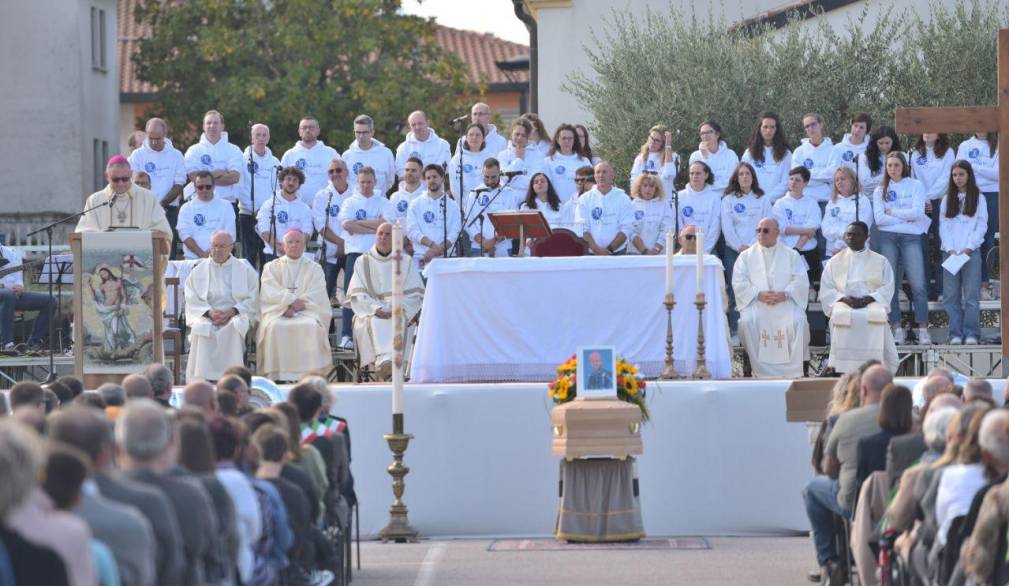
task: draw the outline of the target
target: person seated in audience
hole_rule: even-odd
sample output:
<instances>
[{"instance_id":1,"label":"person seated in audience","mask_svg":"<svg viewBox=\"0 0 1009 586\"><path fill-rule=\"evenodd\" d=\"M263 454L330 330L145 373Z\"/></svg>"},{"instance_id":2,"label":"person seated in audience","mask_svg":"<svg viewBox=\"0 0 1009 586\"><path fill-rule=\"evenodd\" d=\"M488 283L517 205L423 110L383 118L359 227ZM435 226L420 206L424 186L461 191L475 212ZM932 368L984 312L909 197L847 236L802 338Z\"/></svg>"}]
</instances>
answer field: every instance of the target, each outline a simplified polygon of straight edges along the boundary
<instances>
[{"instance_id":1,"label":"person seated in audience","mask_svg":"<svg viewBox=\"0 0 1009 586\"><path fill-rule=\"evenodd\" d=\"M998 486L992 487L984 496L977 514L977 521L970 537L963 547L961 561L965 575L980 584L991 584L994 578L993 571L996 567L1005 565L1005 560L998 557L1000 552L1004 552L1004 545L1007 538L1005 529L1009 521L1009 484L1003 482ZM986 463L995 462L1004 463L1009 461L1009 413L1002 408L989 412L982 423L979 433L979 440Z\"/></svg>"},{"instance_id":2,"label":"person seated in audience","mask_svg":"<svg viewBox=\"0 0 1009 586\"><path fill-rule=\"evenodd\" d=\"M826 264L821 278L820 299L823 312L830 321L831 340L828 365L838 372L848 372L869 359L879 359L892 372L896 372L899 360L892 334L888 326L886 304L892 297L894 286L893 271L885 257L870 250L867 246L869 231L867 224L857 221L848 225L844 236L846 247L832 257Z\"/></svg>"},{"instance_id":3,"label":"person seated in audience","mask_svg":"<svg viewBox=\"0 0 1009 586\"><path fill-rule=\"evenodd\" d=\"M949 318L949 345L976 344L980 341L980 299L983 259L980 252L989 222L997 222L998 218L989 218L983 194L979 191L971 164L965 161L956 161L951 170L948 189L940 205L938 231L944 260L954 255L966 255L967 261L955 274L942 267L941 272L943 295L943 306Z\"/></svg>"},{"instance_id":4,"label":"person seated in audience","mask_svg":"<svg viewBox=\"0 0 1009 586\"><path fill-rule=\"evenodd\" d=\"M403 288L402 304L404 357L410 357L411 323L420 311L424 292L424 285L419 273L409 256L404 254L402 260L398 261L392 257L392 224L384 223L378 227L375 245L359 259L361 271L355 271L347 292L354 314L354 342L360 357L361 366L373 366L381 379L386 380L391 376L395 333L392 324L392 298L395 263L399 262L402 270Z\"/></svg>"},{"instance_id":5,"label":"person seated in audience","mask_svg":"<svg viewBox=\"0 0 1009 586\"><path fill-rule=\"evenodd\" d=\"M453 246L460 233L460 206L457 200L450 197L444 189L444 172L439 165L430 165L424 169L424 179L428 187L423 194L410 202L406 216L405 235L412 244L416 269L421 270L436 257L452 255ZM377 237L377 227L393 220L383 216L376 227L376 237L371 240L371 248L361 251L360 261L373 247ZM348 280L347 292L351 286Z\"/></svg>"},{"instance_id":6,"label":"person seated in audience","mask_svg":"<svg viewBox=\"0 0 1009 586\"><path fill-rule=\"evenodd\" d=\"M857 449L859 440L880 431L879 418L881 396L884 388L892 383L892 374L880 365L874 365L865 372L861 380L861 394L862 406L840 415L827 441L825 452L827 474L814 477L804 488L803 493L807 514L812 527L817 559L823 580L830 580L829 584L840 584L841 568L837 559L835 515L850 518L857 494Z\"/></svg>"},{"instance_id":7,"label":"person seated in audience","mask_svg":"<svg viewBox=\"0 0 1009 586\"><path fill-rule=\"evenodd\" d=\"M70 375L58 377L57 382L67 386L71 391L73 398L80 396L84 391L83 384L81 380L74 376Z\"/></svg>"},{"instance_id":8,"label":"person seated in audience","mask_svg":"<svg viewBox=\"0 0 1009 586\"><path fill-rule=\"evenodd\" d=\"M127 396L124 388L117 383L103 383L97 390L104 400L107 407L121 407L125 405Z\"/></svg>"},{"instance_id":9,"label":"person seated in audience","mask_svg":"<svg viewBox=\"0 0 1009 586\"><path fill-rule=\"evenodd\" d=\"M773 215L781 227L782 239L784 245L796 250L802 258L807 268L807 275L811 287L819 281L821 269L820 256L817 246L817 234L822 221L821 210L816 200L805 193L811 174L807 167L795 167L788 172L788 191L785 196L776 201L773 208ZM816 298L815 293L812 298Z\"/></svg>"},{"instance_id":10,"label":"person seated in audience","mask_svg":"<svg viewBox=\"0 0 1009 586\"><path fill-rule=\"evenodd\" d=\"M803 376L803 362L809 359L809 330L805 312L809 287L806 269L798 253L778 240L780 232L778 221L773 218L763 218L757 225L757 245L744 250L735 264L732 284L739 313L738 336L748 355L754 377L797 378Z\"/></svg>"},{"instance_id":11,"label":"person seated in audience","mask_svg":"<svg viewBox=\"0 0 1009 586\"><path fill-rule=\"evenodd\" d=\"M221 198L215 197L213 175L208 171L198 171L193 181L197 196L184 203L180 208L177 228L186 260L210 257L211 237L219 231L229 234L233 242L237 236L235 213L231 203Z\"/></svg>"},{"instance_id":12,"label":"person seated in audience","mask_svg":"<svg viewBox=\"0 0 1009 586\"><path fill-rule=\"evenodd\" d=\"M143 373L150 383L154 394L154 401L169 409L174 384L174 377L171 370L165 365L156 363L146 367Z\"/></svg>"},{"instance_id":13,"label":"person seated in audience","mask_svg":"<svg viewBox=\"0 0 1009 586\"><path fill-rule=\"evenodd\" d=\"M14 322L17 311L38 311L30 334L26 342L29 349L41 350L49 337L49 323L56 304L54 299L46 293L35 291L26 291L24 285L24 271L17 271L0 277L0 350L7 352L15 351ZM23 254L17 249L0 244L0 257L5 261L4 268L12 268L23 264Z\"/></svg>"},{"instance_id":14,"label":"person seated in audience","mask_svg":"<svg viewBox=\"0 0 1009 586\"><path fill-rule=\"evenodd\" d=\"M634 255L657 255L663 252L665 245L665 233L674 228L671 209L665 196L663 184L656 174L642 173L634 180L631 190L631 201L634 218L633 230L627 252Z\"/></svg>"},{"instance_id":15,"label":"person seated in audience","mask_svg":"<svg viewBox=\"0 0 1009 586\"><path fill-rule=\"evenodd\" d=\"M326 370L332 363L331 352L327 332L333 313L326 293L324 276L318 264L304 256L306 234L297 230L290 230L284 237L284 256L264 266L260 296L260 325L257 332L257 358L261 375L274 380L298 380L305 372Z\"/></svg>"},{"instance_id":16,"label":"person seated in audience","mask_svg":"<svg viewBox=\"0 0 1009 586\"><path fill-rule=\"evenodd\" d=\"M925 415L939 405L962 407L963 401L948 390L947 382L943 377L939 376L928 380L925 387L926 400L923 408L913 407L913 414L916 424L914 429L909 433L891 439L887 454L887 471L892 481L896 481L907 468L916 463L927 449L926 442L922 428Z\"/></svg>"},{"instance_id":17,"label":"person seated in audience","mask_svg":"<svg viewBox=\"0 0 1009 586\"><path fill-rule=\"evenodd\" d=\"M851 410L860 406L860 385L861 369L846 373L839 377L832 388L831 399L827 408L824 420L819 427L818 433L814 443L811 463L816 474L824 474L824 451L827 439L840 414ZM818 568L815 576L820 576Z\"/></svg>"},{"instance_id":18,"label":"person seated in audience","mask_svg":"<svg viewBox=\"0 0 1009 586\"><path fill-rule=\"evenodd\" d=\"M878 422L881 430L877 433L861 438L858 445L856 483L861 485L872 472L885 470L887 453L891 440L910 432L913 426L912 401L910 390L904 386L891 384L882 392Z\"/></svg>"},{"instance_id":19,"label":"person seated in audience","mask_svg":"<svg viewBox=\"0 0 1009 586\"><path fill-rule=\"evenodd\" d=\"M20 408L25 407L36 409L43 414L45 410L45 396L43 387L34 381L22 381L15 384L10 390L8 396L10 410L12 413Z\"/></svg>"},{"instance_id":20,"label":"person seated in audience","mask_svg":"<svg viewBox=\"0 0 1009 586\"><path fill-rule=\"evenodd\" d=\"M470 237L470 256L508 257L511 247L511 240L497 234L489 214L516 210L519 204L518 195L509 184L502 185L501 174L501 166L498 160L492 157L483 162L483 182L465 196L463 208L467 224L464 228ZM482 223L478 216L481 212L484 214ZM525 196L525 189L521 194Z\"/></svg>"},{"instance_id":21,"label":"person seated in audience","mask_svg":"<svg viewBox=\"0 0 1009 586\"><path fill-rule=\"evenodd\" d=\"M963 401L966 403L977 402L985 404L991 407L995 407L995 403L993 395L993 389L991 384L987 380L979 378L971 378L964 387L963 396Z\"/></svg>"},{"instance_id":22,"label":"person seated in audience","mask_svg":"<svg viewBox=\"0 0 1009 586\"><path fill-rule=\"evenodd\" d=\"M719 239L721 228L721 201L724 191L713 187L714 177L711 170L704 161L692 161L688 170L689 182L676 196L673 213L679 215L674 218L674 223L681 228L690 225L697 225L699 231L704 233L705 247L705 254L711 254Z\"/></svg>"},{"instance_id":23,"label":"person seated in audience","mask_svg":"<svg viewBox=\"0 0 1009 586\"><path fill-rule=\"evenodd\" d=\"M215 416L217 411L216 396L214 385L203 380L198 379L190 382L186 385L183 391L183 406L195 409L202 411L207 417L211 417Z\"/></svg>"},{"instance_id":24,"label":"person seated in audience","mask_svg":"<svg viewBox=\"0 0 1009 586\"><path fill-rule=\"evenodd\" d=\"M223 230L213 233L210 242L209 259L196 265L186 281L184 291L186 320L190 329L190 350L186 368L186 380L202 379L215 380L222 378L224 368L244 363L246 333L258 317L259 276L251 266L232 255L234 245L232 236Z\"/></svg>"},{"instance_id":25,"label":"person seated in audience","mask_svg":"<svg viewBox=\"0 0 1009 586\"><path fill-rule=\"evenodd\" d=\"M252 410L249 403L251 396L250 390L244 379L236 374L226 374L217 381L216 386L219 393L228 392L232 393L235 397L237 402L235 407L239 415L244 415Z\"/></svg>"},{"instance_id":26,"label":"person seated in audience","mask_svg":"<svg viewBox=\"0 0 1009 586\"><path fill-rule=\"evenodd\" d=\"M598 256L620 255L625 253L627 240L633 229L634 217L630 199L624 191L614 185L614 171L610 163L604 161L595 166L596 187L579 197L575 213L575 224L581 227L583 237L587 242L591 253Z\"/></svg>"},{"instance_id":27,"label":"person seated in audience","mask_svg":"<svg viewBox=\"0 0 1009 586\"><path fill-rule=\"evenodd\" d=\"M149 381L145 376L138 374L130 374L123 378L122 385L126 393L127 401L139 398L154 399L153 389Z\"/></svg>"}]
</instances>

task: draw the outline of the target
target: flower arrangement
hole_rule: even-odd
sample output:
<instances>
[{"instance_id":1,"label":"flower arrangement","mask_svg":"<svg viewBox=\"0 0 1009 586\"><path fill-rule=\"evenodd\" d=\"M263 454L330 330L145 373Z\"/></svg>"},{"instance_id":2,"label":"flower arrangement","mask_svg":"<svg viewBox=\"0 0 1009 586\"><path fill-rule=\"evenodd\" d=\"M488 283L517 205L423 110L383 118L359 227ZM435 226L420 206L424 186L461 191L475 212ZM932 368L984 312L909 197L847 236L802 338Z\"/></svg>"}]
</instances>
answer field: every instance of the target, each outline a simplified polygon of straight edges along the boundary
<instances>
[{"instance_id":1,"label":"flower arrangement","mask_svg":"<svg viewBox=\"0 0 1009 586\"><path fill-rule=\"evenodd\" d=\"M648 421L649 415L645 402L646 392L646 382L640 374L639 369L622 358L618 357L616 362L617 378L616 385L618 399L638 406L642 413L642 419ZM548 385L549 395L557 405L572 401L577 395L577 356L573 354L570 358L556 368L556 377Z\"/></svg>"}]
</instances>

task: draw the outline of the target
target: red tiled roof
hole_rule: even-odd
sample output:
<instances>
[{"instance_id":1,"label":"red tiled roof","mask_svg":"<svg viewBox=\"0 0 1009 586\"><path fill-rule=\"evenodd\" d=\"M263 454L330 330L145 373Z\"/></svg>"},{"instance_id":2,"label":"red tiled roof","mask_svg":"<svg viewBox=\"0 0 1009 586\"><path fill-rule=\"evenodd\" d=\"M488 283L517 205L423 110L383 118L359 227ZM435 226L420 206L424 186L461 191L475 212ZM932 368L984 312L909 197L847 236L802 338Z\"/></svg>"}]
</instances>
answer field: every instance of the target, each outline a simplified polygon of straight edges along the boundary
<instances>
[{"instance_id":1,"label":"red tiled roof","mask_svg":"<svg viewBox=\"0 0 1009 586\"><path fill-rule=\"evenodd\" d=\"M513 72L506 75L495 64L518 56L529 56L528 46L503 40L491 34L457 29L437 25L436 40L441 47L455 54L468 66L470 79L476 83L496 84L527 83L528 79L527 71ZM157 91L152 84L138 80L131 57L138 49L137 42L149 33L148 26L137 24L134 19L134 9L141 0L118 0L118 62L121 94L131 94L137 97L146 95L153 98Z\"/></svg>"}]
</instances>

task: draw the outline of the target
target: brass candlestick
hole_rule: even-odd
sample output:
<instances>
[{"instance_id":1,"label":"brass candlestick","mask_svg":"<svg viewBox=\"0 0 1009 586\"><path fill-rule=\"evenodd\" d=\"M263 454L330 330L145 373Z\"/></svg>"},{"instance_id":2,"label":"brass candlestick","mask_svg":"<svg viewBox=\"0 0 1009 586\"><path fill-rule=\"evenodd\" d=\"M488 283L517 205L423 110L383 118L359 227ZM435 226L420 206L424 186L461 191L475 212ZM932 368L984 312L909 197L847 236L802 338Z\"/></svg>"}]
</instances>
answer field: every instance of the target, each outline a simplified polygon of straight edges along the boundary
<instances>
[{"instance_id":1,"label":"brass candlestick","mask_svg":"<svg viewBox=\"0 0 1009 586\"><path fill-rule=\"evenodd\" d=\"M665 366L660 375L660 380L673 380L681 378L681 375L675 370L673 356L673 341L672 318L672 313L675 303L673 294L669 293L665 295L663 303L667 311L667 327L666 338L665 361Z\"/></svg>"},{"instance_id":2,"label":"brass candlestick","mask_svg":"<svg viewBox=\"0 0 1009 586\"><path fill-rule=\"evenodd\" d=\"M704 314L704 309L706 305L705 296L703 292L697 292L695 299L695 304L698 309L698 330L697 353L697 362L696 367L693 373L693 378L698 379L710 379L711 375L706 366L704 330L703 324Z\"/></svg>"},{"instance_id":3,"label":"brass candlestick","mask_svg":"<svg viewBox=\"0 0 1009 586\"><path fill-rule=\"evenodd\" d=\"M379 535L384 543L391 541L398 543L411 543L417 541L418 531L410 526L408 518L408 510L402 499L405 488L404 478L409 472L409 468L403 464L403 456L413 435L403 433L403 414L393 414L393 433L383 435L393 453L394 462L386 469L393 478L392 486L394 501L389 510L390 519L386 527L381 530Z\"/></svg>"}]
</instances>

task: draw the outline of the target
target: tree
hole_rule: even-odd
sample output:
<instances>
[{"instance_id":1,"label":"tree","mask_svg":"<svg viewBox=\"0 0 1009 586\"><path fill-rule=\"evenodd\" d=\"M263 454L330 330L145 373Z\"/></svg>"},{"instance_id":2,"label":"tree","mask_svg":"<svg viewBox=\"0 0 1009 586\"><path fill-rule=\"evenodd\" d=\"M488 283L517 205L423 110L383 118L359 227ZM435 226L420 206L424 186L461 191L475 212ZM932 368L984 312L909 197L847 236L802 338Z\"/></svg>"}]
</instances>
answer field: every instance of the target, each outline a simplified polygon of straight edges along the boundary
<instances>
[{"instance_id":1,"label":"tree","mask_svg":"<svg viewBox=\"0 0 1009 586\"><path fill-rule=\"evenodd\" d=\"M140 78L157 86L160 104L156 113L172 123L177 141L186 144L198 138L203 112L213 109L223 112L232 142L246 144L251 121L270 125L273 145L288 145L297 140L297 122L306 113L319 118L323 140L339 149L353 141L352 119L366 113L376 121L376 137L395 149L408 114L419 107L437 120L449 120L462 105L462 95L475 89L467 80L462 62L436 45L433 20L399 14L400 0L143 0L135 14L138 23L150 27L151 34L139 43L139 51L133 57Z\"/></svg>"}]
</instances>

